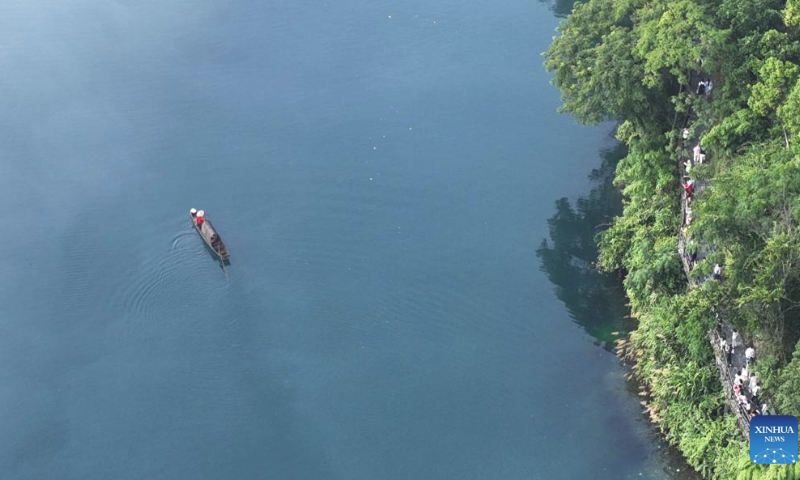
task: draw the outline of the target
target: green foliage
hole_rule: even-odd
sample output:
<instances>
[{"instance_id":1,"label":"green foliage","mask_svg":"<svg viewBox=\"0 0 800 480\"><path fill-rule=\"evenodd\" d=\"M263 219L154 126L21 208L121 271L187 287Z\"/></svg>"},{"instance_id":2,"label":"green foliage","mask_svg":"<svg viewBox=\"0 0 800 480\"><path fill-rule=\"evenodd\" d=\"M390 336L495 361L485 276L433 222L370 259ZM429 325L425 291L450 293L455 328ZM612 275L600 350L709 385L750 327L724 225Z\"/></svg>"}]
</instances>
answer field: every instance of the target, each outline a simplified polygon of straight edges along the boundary
<instances>
[{"instance_id":1,"label":"green foliage","mask_svg":"<svg viewBox=\"0 0 800 480\"><path fill-rule=\"evenodd\" d=\"M638 28L637 54L645 60L643 82L651 88L663 84L666 72L682 84L686 84L689 79L689 72L698 67L697 61L707 56L715 56L727 34L714 28L706 5L690 0L680 0L665 2L648 2L639 11L638 17L641 22Z\"/></svg>"},{"instance_id":2,"label":"green foliage","mask_svg":"<svg viewBox=\"0 0 800 480\"><path fill-rule=\"evenodd\" d=\"M735 36L747 35L755 31L762 31L781 27L781 2L777 0L722 0L717 11L718 23L722 28L729 28Z\"/></svg>"},{"instance_id":3,"label":"green foliage","mask_svg":"<svg viewBox=\"0 0 800 480\"><path fill-rule=\"evenodd\" d=\"M677 446L685 454L687 459L695 468L698 472L707 477L713 477L719 468L717 460L725 457L726 443L728 439L737 434L736 425L731 421L712 419L700 412L694 411L686 411L676 421L680 427L675 429L681 433L676 439Z\"/></svg>"},{"instance_id":4,"label":"green foliage","mask_svg":"<svg viewBox=\"0 0 800 480\"><path fill-rule=\"evenodd\" d=\"M732 36L736 39L723 45L718 56L709 60L710 66L723 81L716 87L712 106L715 123L747 106L747 101L750 96L752 86L758 81L759 72L767 59L772 58L787 62L800 63L800 43L779 27L773 27L767 24L760 24L753 30L732 31ZM753 2L736 2L744 6ZM768 133L768 129L764 129L762 134Z\"/></svg>"},{"instance_id":5,"label":"green foliage","mask_svg":"<svg viewBox=\"0 0 800 480\"><path fill-rule=\"evenodd\" d=\"M633 2L623 2L612 0L594 0L584 4L577 4L572 13L559 28L560 37L555 38L549 50L545 54L545 67L554 73L553 83L560 89L564 103L562 109L584 123L597 123L610 118L621 118L634 117L642 120L649 119L659 110L666 111L667 107L663 92L656 88L643 86L642 80L644 60L634 54L633 48L638 41L632 29Z\"/></svg>"},{"instance_id":6,"label":"green foliage","mask_svg":"<svg viewBox=\"0 0 800 480\"><path fill-rule=\"evenodd\" d=\"M750 148L733 162L728 163L720 162L711 186L702 193L696 207L697 219L692 230L701 233L704 239L714 244L722 256L715 261L726 264L726 290L731 303L739 307L738 317L746 321L739 325L752 331L758 330L761 336L772 343L774 348L783 341L786 309L797 303L800 296L797 285L800 281L800 203L800 161L778 143L772 143Z\"/></svg>"},{"instance_id":7,"label":"green foliage","mask_svg":"<svg viewBox=\"0 0 800 480\"><path fill-rule=\"evenodd\" d=\"M800 27L800 0L787 0L783 16L784 21L787 27L795 28Z\"/></svg>"},{"instance_id":8,"label":"green foliage","mask_svg":"<svg viewBox=\"0 0 800 480\"><path fill-rule=\"evenodd\" d=\"M775 58L785 62L799 63L800 59L800 46L795 38L788 34L777 29L771 29L765 31L760 37L756 45L756 49L752 54L758 59L766 60L768 58ZM757 68L752 71L757 72ZM757 63L753 62L754 66Z\"/></svg>"},{"instance_id":9,"label":"green foliage","mask_svg":"<svg viewBox=\"0 0 800 480\"><path fill-rule=\"evenodd\" d=\"M796 480L800 479L800 468L798 464L788 465L758 465L751 463L748 456L744 456L735 463L736 468L735 475L727 478L734 478L737 480Z\"/></svg>"},{"instance_id":10,"label":"green foliage","mask_svg":"<svg viewBox=\"0 0 800 480\"><path fill-rule=\"evenodd\" d=\"M800 69L796 64L771 57L766 60L759 70L759 81L752 88L752 92L748 101L749 108L758 114L764 116L776 113L779 106L783 104L785 98L796 83Z\"/></svg>"},{"instance_id":11,"label":"green foliage","mask_svg":"<svg viewBox=\"0 0 800 480\"><path fill-rule=\"evenodd\" d=\"M717 152L731 154L735 153L736 149L744 145L750 144L760 139L763 135L767 124L763 119L749 109L740 109L711 128L709 132L703 137L703 143L711 150Z\"/></svg>"},{"instance_id":12,"label":"green foliage","mask_svg":"<svg viewBox=\"0 0 800 480\"><path fill-rule=\"evenodd\" d=\"M787 131L790 141L795 148L795 154L800 153L798 146L800 143L800 82L794 84L794 86L788 95L784 104L780 106L777 113L780 120L784 127Z\"/></svg>"},{"instance_id":13,"label":"green foliage","mask_svg":"<svg viewBox=\"0 0 800 480\"><path fill-rule=\"evenodd\" d=\"M800 416L800 395L797 394L800 392L800 342L798 342L792 355L792 361L780 372L780 385L777 393L775 397L776 406L781 413L791 415Z\"/></svg>"},{"instance_id":14,"label":"green foliage","mask_svg":"<svg viewBox=\"0 0 800 480\"><path fill-rule=\"evenodd\" d=\"M781 413L800 413L800 343L800 274L800 107L800 0L693 0L590 0L578 6L562 25L545 59L565 102L562 109L583 122L593 123L612 118L619 122L617 137L628 146L628 155L617 165L615 183L623 194L623 211L598 238L600 250L598 264L605 270L625 273L624 285L640 327L631 333L626 350L636 375L650 393L646 405L651 417L694 467L706 477L727 480L800 478L800 467L772 468L752 465L733 417L724 412L724 397L706 332L713 327L712 306L758 343L758 373ZM680 222L680 147L673 122L693 113L691 134L705 132L701 143L710 150L710 162L692 172L711 184L694 196L692 225L688 231L691 248L708 244L715 251L698 266L692 276L700 280L717 261L726 268L723 282L707 282L698 288L688 286L676 251ZM715 79L713 97L697 97L685 84L698 76ZM785 363L794 346L792 361Z\"/></svg>"}]
</instances>

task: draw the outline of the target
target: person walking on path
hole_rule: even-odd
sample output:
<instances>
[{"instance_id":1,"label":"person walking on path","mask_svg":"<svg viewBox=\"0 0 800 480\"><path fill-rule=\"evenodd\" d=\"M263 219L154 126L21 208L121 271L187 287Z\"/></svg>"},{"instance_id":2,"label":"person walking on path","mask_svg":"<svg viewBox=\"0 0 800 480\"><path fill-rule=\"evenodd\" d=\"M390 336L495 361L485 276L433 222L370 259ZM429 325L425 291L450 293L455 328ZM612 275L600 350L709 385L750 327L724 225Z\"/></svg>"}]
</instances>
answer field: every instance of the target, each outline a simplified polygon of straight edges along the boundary
<instances>
[{"instance_id":1,"label":"person walking on path","mask_svg":"<svg viewBox=\"0 0 800 480\"><path fill-rule=\"evenodd\" d=\"M722 343L722 349L723 351L726 355L727 366L730 367L732 366L732 350L730 345L723 338Z\"/></svg>"},{"instance_id":2,"label":"person walking on path","mask_svg":"<svg viewBox=\"0 0 800 480\"><path fill-rule=\"evenodd\" d=\"M745 351L745 356L747 365L749 365L754 361L755 353L754 348L750 345Z\"/></svg>"},{"instance_id":3,"label":"person walking on path","mask_svg":"<svg viewBox=\"0 0 800 480\"><path fill-rule=\"evenodd\" d=\"M693 149L693 163L697 163L699 159L699 157L702 153L702 149L700 145L698 143Z\"/></svg>"},{"instance_id":4,"label":"person walking on path","mask_svg":"<svg viewBox=\"0 0 800 480\"><path fill-rule=\"evenodd\" d=\"M689 179L684 186L688 196L691 197L693 194L695 181L693 179Z\"/></svg>"},{"instance_id":5,"label":"person walking on path","mask_svg":"<svg viewBox=\"0 0 800 480\"><path fill-rule=\"evenodd\" d=\"M761 387L757 385L754 385L750 390L753 403L758 404L760 403L759 394Z\"/></svg>"},{"instance_id":6,"label":"person walking on path","mask_svg":"<svg viewBox=\"0 0 800 480\"><path fill-rule=\"evenodd\" d=\"M758 378L756 373L755 372L750 376L749 387L750 391L753 392L758 386Z\"/></svg>"},{"instance_id":7,"label":"person walking on path","mask_svg":"<svg viewBox=\"0 0 800 480\"><path fill-rule=\"evenodd\" d=\"M737 395L737 399L738 401L740 406L745 409L745 410L749 408L749 405L747 397L743 394L739 394Z\"/></svg>"},{"instance_id":8,"label":"person walking on path","mask_svg":"<svg viewBox=\"0 0 800 480\"><path fill-rule=\"evenodd\" d=\"M732 335L732 340L731 344L732 348L732 351L735 355L735 348L740 345L741 341L741 337L739 335L738 331L734 328Z\"/></svg>"}]
</instances>

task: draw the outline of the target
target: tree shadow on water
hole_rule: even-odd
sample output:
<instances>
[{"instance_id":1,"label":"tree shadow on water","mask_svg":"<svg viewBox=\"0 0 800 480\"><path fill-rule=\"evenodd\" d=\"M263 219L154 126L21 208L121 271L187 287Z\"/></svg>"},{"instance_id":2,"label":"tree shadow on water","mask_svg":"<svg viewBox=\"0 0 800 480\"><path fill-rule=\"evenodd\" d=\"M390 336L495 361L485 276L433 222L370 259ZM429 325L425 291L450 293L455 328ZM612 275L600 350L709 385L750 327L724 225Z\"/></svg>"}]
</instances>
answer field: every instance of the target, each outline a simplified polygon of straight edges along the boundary
<instances>
[{"instance_id":1,"label":"tree shadow on water","mask_svg":"<svg viewBox=\"0 0 800 480\"><path fill-rule=\"evenodd\" d=\"M550 242L545 238L537 249L541 267L555 287L556 295L564 304L574 321L595 339L596 343L609 351L613 349L613 341L631 330L635 324L627 317L626 299L623 288L618 278L599 272L594 266L598 253L595 237L622 211L621 194L612 183L617 162L627 154L625 145L619 144L612 148L601 151L602 165L589 175L595 185L587 196L579 198L574 207L566 197L556 200L556 213L548 219Z\"/></svg>"},{"instance_id":2,"label":"tree shadow on water","mask_svg":"<svg viewBox=\"0 0 800 480\"><path fill-rule=\"evenodd\" d=\"M577 0L540 0L541 3L551 4L550 7L556 17L563 18L567 17L571 12L576 1Z\"/></svg>"}]
</instances>

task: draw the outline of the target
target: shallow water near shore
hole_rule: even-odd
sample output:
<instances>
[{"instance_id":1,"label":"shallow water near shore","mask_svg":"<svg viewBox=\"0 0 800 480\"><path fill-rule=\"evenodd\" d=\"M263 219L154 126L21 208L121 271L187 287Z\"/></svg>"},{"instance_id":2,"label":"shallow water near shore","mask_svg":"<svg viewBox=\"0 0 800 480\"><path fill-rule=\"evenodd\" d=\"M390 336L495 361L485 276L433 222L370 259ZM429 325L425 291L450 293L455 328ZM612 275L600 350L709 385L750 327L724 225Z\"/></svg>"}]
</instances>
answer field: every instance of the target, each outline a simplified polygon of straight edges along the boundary
<instances>
[{"instance_id":1,"label":"shallow water near shore","mask_svg":"<svg viewBox=\"0 0 800 480\"><path fill-rule=\"evenodd\" d=\"M540 59L559 21L548 4L535 2L287 2L95 2L71 1L9 2L0 7L4 95L0 97L0 199L5 245L0 283L0 471L9 479L520 479L689 479L686 466L657 440L608 345L625 328L623 300L613 281L559 267L559 257L536 257L545 237L557 248L594 230L575 219L553 233L548 224L558 199L586 197L601 184L588 177L617 146L608 136L612 126L582 127L555 111L560 102ZM231 252L228 281L189 223L188 208L204 208Z\"/></svg>"}]
</instances>

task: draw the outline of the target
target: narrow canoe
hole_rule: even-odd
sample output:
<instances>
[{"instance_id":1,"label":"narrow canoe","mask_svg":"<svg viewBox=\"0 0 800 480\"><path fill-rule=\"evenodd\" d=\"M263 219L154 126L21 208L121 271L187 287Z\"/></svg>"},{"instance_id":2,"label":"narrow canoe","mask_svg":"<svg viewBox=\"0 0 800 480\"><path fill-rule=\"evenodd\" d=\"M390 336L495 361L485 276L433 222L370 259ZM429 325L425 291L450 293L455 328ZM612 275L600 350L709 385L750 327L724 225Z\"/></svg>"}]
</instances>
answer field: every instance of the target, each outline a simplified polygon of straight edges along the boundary
<instances>
[{"instance_id":1,"label":"narrow canoe","mask_svg":"<svg viewBox=\"0 0 800 480\"><path fill-rule=\"evenodd\" d=\"M196 222L196 217L190 213L190 217L194 227L209 248L218 256L221 261L229 259L230 255L220 236L208 219L205 219L199 228Z\"/></svg>"}]
</instances>

